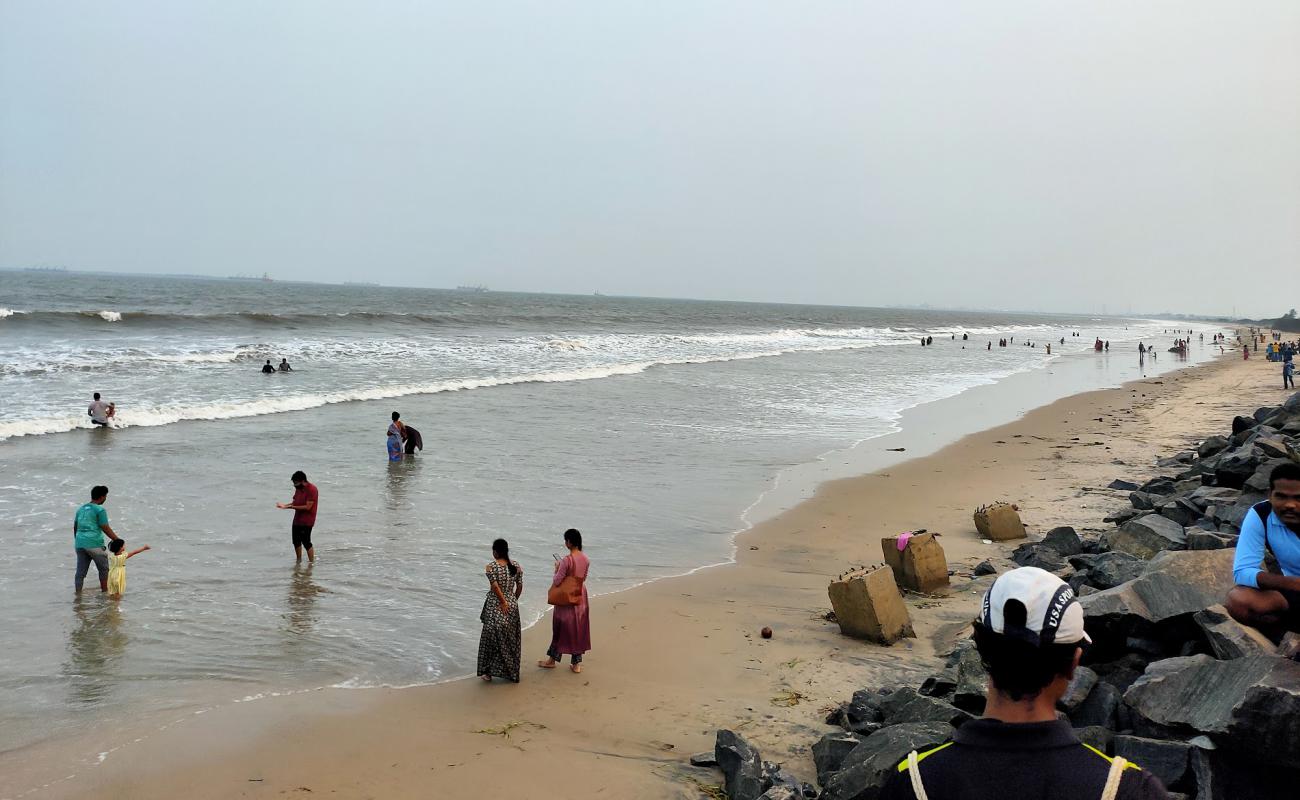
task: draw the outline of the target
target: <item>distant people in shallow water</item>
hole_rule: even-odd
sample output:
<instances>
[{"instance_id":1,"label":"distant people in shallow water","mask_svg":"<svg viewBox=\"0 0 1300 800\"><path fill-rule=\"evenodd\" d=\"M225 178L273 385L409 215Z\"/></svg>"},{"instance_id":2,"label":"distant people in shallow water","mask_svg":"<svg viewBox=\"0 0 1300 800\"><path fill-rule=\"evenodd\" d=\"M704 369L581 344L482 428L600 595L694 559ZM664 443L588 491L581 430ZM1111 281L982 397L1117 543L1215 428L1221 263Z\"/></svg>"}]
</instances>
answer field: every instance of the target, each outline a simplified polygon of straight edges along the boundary
<instances>
[{"instance_id":1,"label":"distant people in shallow water","mask_svg":"<svg viewBox=\"0 0 1300 800\"><path fill-rule=\"evenodd\" d=\"M285 358L283 358L279 365L278 370L281 372L289 372L293 371L291 367Z\"/></svg>"},{"instance_id":2,"label":"distant people in shallow water","mask_svg":"<svg viewBox=\"0 0 1300 800\"><path fill-rule=\"evenodd\" d=\"M268 359L265 363L261 370L262 374L272 374L275 372L275 368L272 365L270 360Z\"/></svg>"},{"instance_id":3,"label":"distant people in shallow water","mask_svg":"<svg viewBox=\"0 0 1300 800\"><path fill-rule=\"evenodd\" d=\"M404 425L403 430L406 435L405 440L405 454L414 454L417 449L423 450L423 444L420 432L412 426Z\"/></svg>"},{"instance_id":4,"label":"distant people in shallow water","mask_svg":"<svg viewBox=\"0 0 1300 800\"><path fill-rule=\"evenodd\" d=\"M400 460L403 454L403 443L406 437L404 424L400 420L400 413L395 411L391 415L391 422L387 432L387 448L390 461Z\"/></svg>"},{"instance_id":5,"label":"distant people in shallow water","mask_svg":"<svg viewBox=\"0 0 1300 800\"><path fill-rule=\"evenodd\" d=\"M99 391L93 394L93 399L87 410L87 414L91 419L93 425L104 427L109 427L110 408L112 404L102 401Z\"/></svg>"}]
</instances>

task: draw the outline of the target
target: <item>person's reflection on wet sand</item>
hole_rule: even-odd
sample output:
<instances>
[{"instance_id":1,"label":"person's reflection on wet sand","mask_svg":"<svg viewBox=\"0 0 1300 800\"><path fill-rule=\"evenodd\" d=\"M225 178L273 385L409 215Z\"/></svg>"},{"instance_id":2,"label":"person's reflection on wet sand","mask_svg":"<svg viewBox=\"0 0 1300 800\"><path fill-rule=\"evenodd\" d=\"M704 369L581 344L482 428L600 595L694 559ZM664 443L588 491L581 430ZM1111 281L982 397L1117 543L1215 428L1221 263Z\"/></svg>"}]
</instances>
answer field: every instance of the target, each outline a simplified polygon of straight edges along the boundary
<instances>
[{"instance_id":1,"label":"person's reflection on wet sand","mask_svg":"<svg viewBox=\"0 0 1300 800\"><path fill-rule=\"evenodd\" d=\"M294 634L310 633L316 620L315 607L316 596L327 591L317 585L312 578L313 563L294 565L288 594L286 619L288 631Z\"/></svg>"},{"instance_id":2,"label":"person's reflection on wet sand","mask_svg":"<svg viewBox=\"0 0 1300 800\"><path fill-rule=\"evenodd\" d=\"M108 698L117 676L117 666L128 645L129 638L123 626L120 607L115 603L107 603L96 594L89 597L78 596L74 601L73 608L77 619L69 633L68 648L68 661L65 666L64 675L69 681L72 702L89 705L100 703Z\"/></svg>"}]
</instances>

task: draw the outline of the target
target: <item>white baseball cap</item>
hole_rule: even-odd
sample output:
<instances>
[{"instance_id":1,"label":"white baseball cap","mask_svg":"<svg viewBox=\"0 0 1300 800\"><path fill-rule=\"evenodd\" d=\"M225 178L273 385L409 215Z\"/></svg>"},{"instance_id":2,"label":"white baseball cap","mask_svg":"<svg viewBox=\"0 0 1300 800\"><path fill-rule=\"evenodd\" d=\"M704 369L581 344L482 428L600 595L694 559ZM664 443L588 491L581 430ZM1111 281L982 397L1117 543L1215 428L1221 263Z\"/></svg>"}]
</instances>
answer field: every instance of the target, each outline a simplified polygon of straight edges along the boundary
<instances>
[{"instance_id":1,"label":"white baseball cap","mask_svg":"<svg viewBox=\"0 0 1300 800\"><path fill-rule=\"evenodd\" d=\"M1084 628L1084 615L1072 588L1057 576L1038 567L1021 567L1000 575L985 595L979 622L993 632L1021 639L1037 646L1055 644L1092 643ZM1012 622L1008 623L1007 603L1015 600L1024 607L1026 613L1023 625L1019 623L1017 611L1011 614Z\"/></svg>"}]
</instances>

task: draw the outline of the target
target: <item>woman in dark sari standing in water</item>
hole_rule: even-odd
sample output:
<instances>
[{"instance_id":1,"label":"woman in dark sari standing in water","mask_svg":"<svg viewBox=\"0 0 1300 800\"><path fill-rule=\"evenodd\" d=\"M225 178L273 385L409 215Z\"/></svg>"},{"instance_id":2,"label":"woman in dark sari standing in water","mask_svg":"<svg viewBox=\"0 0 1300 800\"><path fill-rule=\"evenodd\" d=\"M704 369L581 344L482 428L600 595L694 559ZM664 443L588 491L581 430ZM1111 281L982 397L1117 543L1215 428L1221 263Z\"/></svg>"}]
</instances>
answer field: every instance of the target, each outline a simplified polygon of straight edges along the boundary
<instances>
[{"instance_id":1,"label":"woman in dark sari standing in water","mask_svg":"<svg viewBox=\"0 0 1300 800\"><path fill-rule=\"evenodd\" d=\"M517 683L520 679L521 641L521 627L518 601L523 589L523 570L517 563L509 559L509 550L507 540L496 539L492 546L494 560L485 566L489 587L480 618L483 625L479 644L477 674L485 681L490 682L493 677L505 678Z\"/></svg>"},{"instance_id":2,"label":"woman in dark sari standing in water","mask_svg":"<svg viewBox=\"0 0 1300 800\"><path fill-rule=\"evenodd\" d=\"M553 638L545 660L537 662L541 668L553 669L565 653L571 655L571 671L581 674L583 656L591 647L588 596L585 583L589 570L589 562L582 550L582 535L577 529L568 529L564 535L564 542L570 554L557 562L552 587L561 587L567 578L572 578L580 591L579 600L571 604L555 605L553 613Z\"/></svg>"}]
</instances>

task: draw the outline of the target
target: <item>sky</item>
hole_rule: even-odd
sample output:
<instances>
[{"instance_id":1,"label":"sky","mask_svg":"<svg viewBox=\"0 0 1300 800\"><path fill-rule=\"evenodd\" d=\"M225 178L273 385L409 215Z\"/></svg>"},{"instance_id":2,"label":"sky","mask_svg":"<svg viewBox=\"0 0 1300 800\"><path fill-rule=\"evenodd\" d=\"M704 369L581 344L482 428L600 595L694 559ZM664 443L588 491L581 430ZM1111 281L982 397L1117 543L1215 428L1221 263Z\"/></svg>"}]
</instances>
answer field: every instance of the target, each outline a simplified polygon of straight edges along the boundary
<instances>
[{"instance_id":1,"label":"sky","mask_svg":"<svg viewBox=\"0 0 1300 800\"><path fill-rule=\"evenodd\" d=\"M1300 263L1300 4L1293 0L1047 3L1040 0L959 2L543 1L470 3L200 0L120 3L6 0L0 4L0 267L52 266L147 273L268 274L281 279L445 287L475 283L498 289L838 304L1275 316L1300 301L1285 289Z\"/></svg>"}]
</instances>

